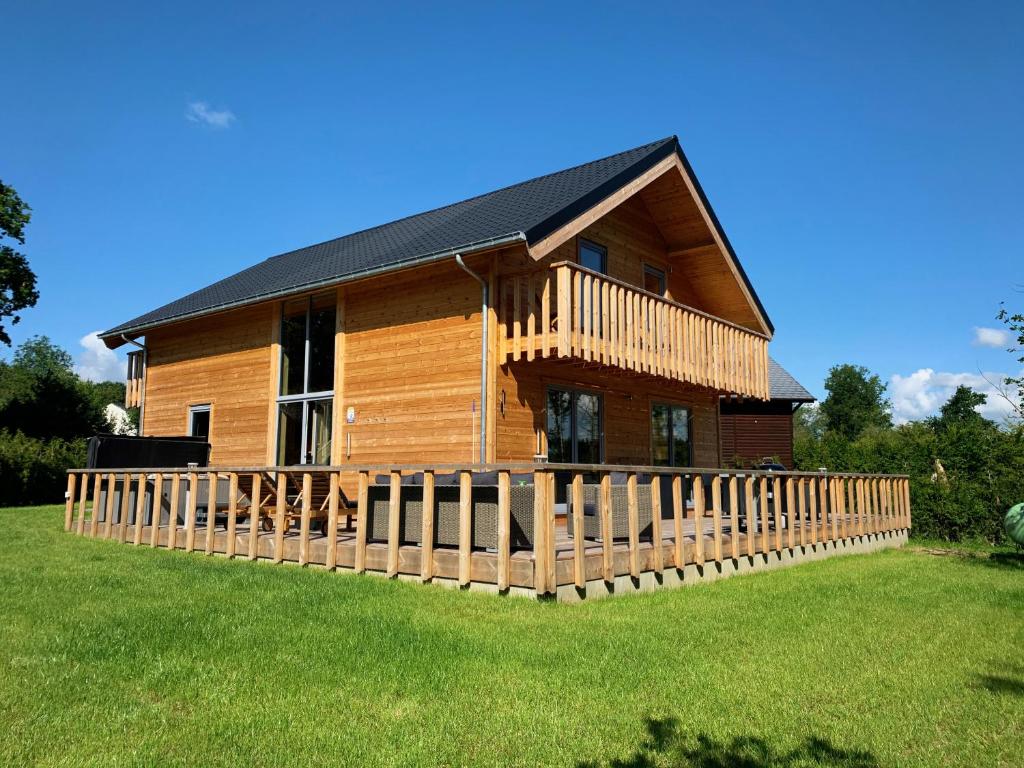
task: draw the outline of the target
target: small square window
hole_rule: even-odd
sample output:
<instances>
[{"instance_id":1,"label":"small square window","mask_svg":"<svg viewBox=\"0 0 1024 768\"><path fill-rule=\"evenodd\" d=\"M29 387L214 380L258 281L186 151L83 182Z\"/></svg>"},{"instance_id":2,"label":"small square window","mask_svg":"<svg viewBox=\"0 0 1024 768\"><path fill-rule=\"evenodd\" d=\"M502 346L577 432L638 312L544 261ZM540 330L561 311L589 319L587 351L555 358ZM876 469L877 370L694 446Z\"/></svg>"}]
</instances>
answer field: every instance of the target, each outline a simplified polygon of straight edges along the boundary
<instances>
[{"instance_id":1,"label":"small square window","mask_svg":"<svg viewBox=\"0 0 1024 768\"><path fill-rule=\"evenodd\" d=\"M602 274L607 274L607 249L602 246L587 240L579 239L578 263L583 267Z\"/></svg>"},{"instance_id":2,"label":"small square window","mask_svg":"<svg viewBox=\"0 0 1024 768\"><path fill-rule=\"evenodd\" d=\"M190 436L195 437L199 437L209 440L210 430L211 408L209 404L190 406L189 411L189 422L188 427Z\"/></svg>"}]
</instances>

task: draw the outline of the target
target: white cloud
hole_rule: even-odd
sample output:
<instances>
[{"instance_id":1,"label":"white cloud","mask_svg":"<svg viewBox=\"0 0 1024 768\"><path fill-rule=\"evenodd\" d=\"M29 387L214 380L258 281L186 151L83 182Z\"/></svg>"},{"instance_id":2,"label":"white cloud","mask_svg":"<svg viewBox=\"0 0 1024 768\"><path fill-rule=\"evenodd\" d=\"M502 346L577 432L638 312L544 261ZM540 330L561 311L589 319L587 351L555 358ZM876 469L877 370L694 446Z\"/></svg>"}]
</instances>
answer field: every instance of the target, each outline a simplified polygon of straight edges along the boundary
<instances>
[{"instance_id":1,"label":"white cloud","mask_svg":"<svg viewBox=\"0 0 1024 768\"><path fill-rule=\"evenodd\" d=\"M889 389L893 407L893 417L896 424L935 415L961 384L987 396L987 403L977 408L979 413L988 418L999 422L1012 413L1012 408L1000 394L998 388L1002 386L1007 374L994 372L976 373L959 373L937 372L930 368L922 368L906 376L895 374L891 377ZM1014 398L1015 391L1010 390L1007 394Z\"/></svg>"},{"instance_id":2,"label":"white cloud","mask_svg":"<svg viewBox=\"0 0 1024 768\"><path fill-rule=\"evenodd\" d=\"M217 128L226 129L236 120L236 116L228 109L213 109L206 101L195 101L188 105L185 115L186 119L192 122L205 124Z\"/></svg>"},{"instance_id":3,"label":"white cloud","mask_svg":"<svg viewBox=\"0 0 1024 768\"><path fill-rule=\"evenodd\" d=\"M995 348L1005 348L1009 346L1011 341L1010 333L1004 329L981 327L974 327L974 338L972 342L974 346L990 347Z\"/></svg>"},{"instance_id":4,"label":"white cloud","mask_svg":"<svg viewBox=\"0 0 1024 768\"><path fill-rule=\"evenodd\" d=\"M84 379L92 381L124 381L126 377L126 361L122 359L112 350L108 349L98 336L98 332L93 332L81 338L79 343L83 349L78 355L75 366L75 372Z\"/></svg>"}]
</instances>

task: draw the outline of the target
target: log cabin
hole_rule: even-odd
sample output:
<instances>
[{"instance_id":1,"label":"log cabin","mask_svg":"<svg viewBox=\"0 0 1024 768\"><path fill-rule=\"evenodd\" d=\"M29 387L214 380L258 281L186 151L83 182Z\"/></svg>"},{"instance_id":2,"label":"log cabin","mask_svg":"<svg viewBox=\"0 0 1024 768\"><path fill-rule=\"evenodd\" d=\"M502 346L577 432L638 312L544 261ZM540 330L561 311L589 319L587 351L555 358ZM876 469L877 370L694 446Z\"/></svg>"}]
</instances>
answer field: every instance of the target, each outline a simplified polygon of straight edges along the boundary
<instances>
[{"instance_id":1,"label":"log cabin","mask_svg":"<svg viewBox=\"0 0 1024 768\"><path fill-rule=\"evenodd\" d=\"M319 465L389 461L533 461L713 467L723 463L719 398L770 403L770 365L766 349L774 328L675 137L670 138L344 237L278 255L100 334L111 349L130 342L143 348L130 356L128 405L140 407L143 435L207 435L213 464Z\"/></svg>"},{"instance_id":2,"label":"log cabin","mask_svg":"<svg viewBox=\"0 0 1024 768\"><path fill-rule=\"evenodd\" d=\"M675 136L447 206L275 256L100 334L110 349L130 344L126 405L140 409L140 434L156 437L191 436L209 443L208 463L97 465L69 471L65 527L78 533L177 549L307 564L565 599L683 583L825 555L901 544L910 525L909 486L906 477L726 469L727 462L753 464L767 455L784 460L794 407L812 397L767 355L774 328Z\"/></svg>"}]
</instances>

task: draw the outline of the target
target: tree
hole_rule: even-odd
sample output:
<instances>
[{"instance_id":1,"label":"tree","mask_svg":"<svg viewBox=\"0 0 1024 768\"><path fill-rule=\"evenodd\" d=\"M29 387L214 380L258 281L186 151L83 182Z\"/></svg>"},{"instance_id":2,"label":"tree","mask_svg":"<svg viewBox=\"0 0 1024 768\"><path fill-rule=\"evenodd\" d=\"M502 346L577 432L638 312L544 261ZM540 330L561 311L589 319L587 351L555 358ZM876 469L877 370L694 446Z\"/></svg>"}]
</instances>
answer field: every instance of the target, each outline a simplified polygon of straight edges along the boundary
<instances>
[{"instance_id":1,"label":"tree","mask_svg":"<svg viewBox=\"0 0 1024 768\"><path fill-rule=\"evenodd\" d=\"M966 423L985 418L975 409L988 401L985 394L976 392L964 385L959 385L954 393L950 398L941 408L937 426L946 427L955 423Z\"/></svg>"},{"instance_id":2,"label":"tree","mask_svg":"<svg viewBox=\"0 0 1024 768\"><path fill-rule=\"evenodd\" d=\"M829 394L821 404L820 409L827 430L853 441L870 427L885 429L891 428L890 403L884 396L887 386L875 375L862 366L845 364L832 367L824 386Z\"/></svg>"},{"instance_id":3,"label":"tree","mask_svg":"<svg viewBox=\"0 0 1024 768\"><path fill-rule=\"evenodd\" d=\"M1003 304L996 318L1003 322L1011 334L1016 334L1015 345L1006 350L1016 357L1018 363L1024 364L1024 313L1010 314ZM1024 375L1014 377L1008 375L1003 382L1005 386L1016 390L1015 397L1012 392L1001 391L1002 396L1007 400L1014 409L1018 418L1024 419Z\"/></svg>"},{"instance_id":4,"label":"tree","mask_svg":"<svg viewBox=\"0 0 1024 768\"><path fill-rule=\"evenodd\" d=\"M89 436L105 429L106 422L101 409L96 404L89 389L73 371L70 354L54 345L47 337L33 337L18 347L11 363L0 362L0 425L12 432L20 432L30 437L71 439Z\"/></svg>"},{"instance_id":5,"label":"tree","mask_svg":"<svg viewBox=\"0 0 1024 768\"><path fill-rule=\"evenodd\" d=\"M24 245L24 228L30 221L30 209L20 198L14 188L0 181L0 342L10 347L11 340L3 324L4 318L10 317L12 326L20 321L19 311L34 306L39 296L36 286L36 278L29 266L26 257L4 241L5 237Z\"/></svg>"}]
</instances>

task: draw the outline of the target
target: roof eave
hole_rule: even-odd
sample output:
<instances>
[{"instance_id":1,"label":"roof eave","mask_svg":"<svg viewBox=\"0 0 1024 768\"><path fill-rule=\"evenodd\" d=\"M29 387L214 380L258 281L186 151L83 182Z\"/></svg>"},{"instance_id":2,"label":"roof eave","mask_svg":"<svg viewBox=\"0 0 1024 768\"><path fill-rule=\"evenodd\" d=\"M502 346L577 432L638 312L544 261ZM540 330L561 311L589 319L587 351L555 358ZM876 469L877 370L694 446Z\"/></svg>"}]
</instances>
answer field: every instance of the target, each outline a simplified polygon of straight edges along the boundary
<instances>
[{"instance_id":1,"label":"roof eave","mask_svg":"<svg viewBox=\"0 0 1024 768\"><path fill-rule=\"evenodd\" d=\"M156 328L225 311L323 288L339 285L380 275L434 263L458 254L467 255L495 249L519 242L527 243L526 235L522 232L516 232L498 237L467 244L403 261L362 270L351 273L259 295L236 301L224 303L192 312L183 313L147 323L129 324L115 327L97 335L109 349L115 349L123 345L130 338L138 337Z\"/></svg>"}]
</instances>

